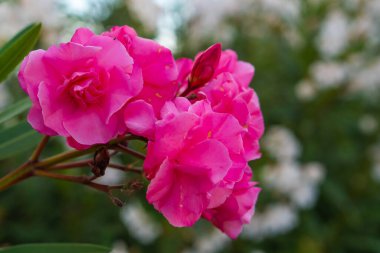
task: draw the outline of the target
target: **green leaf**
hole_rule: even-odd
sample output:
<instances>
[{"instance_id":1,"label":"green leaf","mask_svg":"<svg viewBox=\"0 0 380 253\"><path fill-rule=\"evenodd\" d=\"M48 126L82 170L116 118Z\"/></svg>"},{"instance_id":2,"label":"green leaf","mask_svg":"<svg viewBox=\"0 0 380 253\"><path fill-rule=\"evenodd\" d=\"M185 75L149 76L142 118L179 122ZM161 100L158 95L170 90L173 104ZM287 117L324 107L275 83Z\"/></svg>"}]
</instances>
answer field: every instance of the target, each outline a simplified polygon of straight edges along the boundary
<instances>
[{"instance_id":1,"label":"green leaf","mask_svg":"<svg viewBox=\"0 0 380 253\"><path fill-rule=\"evenodd\" d=\"M22 113L30 108L31 104L31 102L29 98L27 97L14 103L10 105L0 112L0 124L1 124L14 117Z\"/></svg>"},{"instance_id":2,"label":"green leaf","mask_svg":"<svg viewBox=\"0 0 380 253\"><path fill-rule=\"evenodd\" d=\"M38 144L41 139L41 135L33 129L30 126L27 122L23 122L16 125L6 129L0 130L0 160L10 157L21 152L29 150L33 148Z\"/></svg>"},{"instance_id":3,"label":"green leaf","mask_svg":"<svg viewBox=\"0 0 380 253\"><path fill-rule=\"evenodd\" d=\"M14 69L29 52L33 48L37 41L39 37L41 28L41 23L36 23L28 26L22 30L17 34L0 49L0 82L6 79L9 73L13 71Z\"/></svg>"},{"instance_id":4,"label":"green leaf","mask_svg":"<svg viewBox=\"0 0 380 253\"><path fill-rule=\"evenodd\" d=\"M28 244L15 246L3 249L0 249L0 253L110 253L111 249L101 246L88 244L66 243L46 243L44 244Z\"/></svg>"}]
</instances>

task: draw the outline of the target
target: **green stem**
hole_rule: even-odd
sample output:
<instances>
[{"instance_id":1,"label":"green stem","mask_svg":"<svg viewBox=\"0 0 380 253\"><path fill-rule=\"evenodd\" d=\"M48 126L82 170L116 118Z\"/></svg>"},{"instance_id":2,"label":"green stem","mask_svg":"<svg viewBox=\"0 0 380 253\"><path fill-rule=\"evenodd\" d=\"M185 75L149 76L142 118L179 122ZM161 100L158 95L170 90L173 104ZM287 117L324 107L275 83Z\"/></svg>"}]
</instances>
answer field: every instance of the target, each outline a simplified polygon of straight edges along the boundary
<instances>
[{"instance_id":1,"label":"green stem","mask_svg":"<svg viewBox=\"0 0 380 253\"><path fill-rule=\"evenodd\" d=\"M130 148L120 144L116 146L117 150L121 151L125 153L130 154L136 157L137 158L144 160L145 159L145 155L141 153Z\"/></svg>"},{"instance_id":2,"label":"green stem","mask_svg":"<svg viewBox=\"0 0 380 253\"><path fill-rule=\"evenodd\" d=\"M4 177L0 178L0 191L2 191L19 182L33 175L32 171L33 167L31 163L27 162L16 169L10 172L6 175Z\"/></svg>"},{"instance_id":3,"label":"green stem","mask_svg":"<svg viewBox=\"0 0 380 253\"><path fill-rule=\"evenodd\" d=\"M98 149L100 147L98 146L94 146L90 148L85 150L73 150L62 153L48 158L39 162L35 163L35 167L38 168L42 168L42 167L46 168L59 163L65 161L82 156L87 154L92 153Z\"/></svg>"},{"instance_id":4,"label":"green stem","mask_svg":"<svg viewBox=\"0 0 380 253\"><path fill-rule=\"evenodd\" d=\"M88 167L93 161L93 159L89 159L85 160L76 162L71 162L59 164L45 168L43 168L47 171L51 171L62 170L75 168L82 167Z\"/></svg>"},{"instance_id":5,"label":"green stem","mask_svg":"<svg viewBox=\"0 0 380 253\"><path fill-rule=\"evenodd\" d=\"M44 136L43 138L34 151L30 159L31 162L34 162L38 161L39 158L48 141L49 141L50 136Z\"/></svg>"},{"instance_id":6,"label":"green stem","mask_svg":"<svg viewBox=\"0 0 380 253\"><path fill-rule=\"evenodd\" d=\"M37 168L44 169L63 161L69 160L78 157L88 154L95 151L99 147L95 146L85 150L74 150L59 154L46 159L39 162L34 162L30 161L22 165L18 168L10 172L6 175L0 179L0 192L19 182L34 175L33 174L33 170Z\"/></svg>"},{"instance_id":7,"label":"green stem","mask_svg":"<svg viewBox=\"0 0 380 253\"><path fill-rule=\"evenodd\" d=\"M30 160L19 167L15 170L11 171L0 179L0 191L7 189L11 186L32 176L36 170L49 170L50 166L54 171L53 166L62 162L70 160L88 154L95 152L98 148L103 147L111 148L127 140L136 139L141 139L133 135L127 135L122 137L114 139L105 145L97 145L85 150L73 150L69 151L38 161L40 155L48 140L48 137L44 137L41 142L36 148L32 155ZM135 156L142 158L145 156L135 151Z\"/></svg>"},{"instance_id":8,"label":"green stem","mask_svg":"<svg viewBox=\"0 0 380 253\"><path fill-rule=\"evenodd\" d=\"M34 170L33 174L37 176L44 177L46 177L61 180L71 182L83 184L88 186L94 189L104 192L108 194L111 190L116 189L122 189L126 186L122 185L118 185L112 186L104 185L92 182L93 179L85 176L75 176L59 174L54 173L42 170Z\"/></svg>"}]
</instances>

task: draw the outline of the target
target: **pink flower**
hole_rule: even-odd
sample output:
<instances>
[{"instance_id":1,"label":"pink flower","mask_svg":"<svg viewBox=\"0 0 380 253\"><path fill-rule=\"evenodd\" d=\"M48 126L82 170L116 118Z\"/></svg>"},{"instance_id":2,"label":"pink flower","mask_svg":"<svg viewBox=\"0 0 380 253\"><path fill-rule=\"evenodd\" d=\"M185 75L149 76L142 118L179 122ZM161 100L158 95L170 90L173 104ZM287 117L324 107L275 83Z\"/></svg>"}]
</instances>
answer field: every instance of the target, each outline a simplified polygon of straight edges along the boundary
<instances>
[{"instance_id":1,"label":"pink flower","mask_svg":"<svg viewBox=\"0 0 380 253\"><path fill-rule=\"evenodd\" d=\"M193 96L196 95L195 101L202 99L209 100L214 111L233 115L246 130L243 139L245 150L245 156L247 160L252 160L260 157L259 142L264 130L264 125L263 118L258 98L254 90L248 86L254 74L254 69L252 65L246 62L239 61L235 52L231 50L226 50L221 53L217 66L213 65L215 69L212 78L207 78L207 82L193 92ZM177 81L181 84L181 94L187 95L185 90L188 85L189 80L195 67L200 68L193 64L192 66L190 58L177 60L177 65L180 74ZM208 54L201 54L203 61L207 62L206 56L210 57L209 61L214 62L217 56Z\"/></svg>"},{"instance_id":2,"label":"pink flower","mask_svg":"<svg viewBox=\"0 0 380 253\"><path fill-rule=\"evenodd\" d=\"M235 117L246 130L243 136L243 140L245 149L245 155L247 160L251 160L259 158L261 154L260 153L259 141L264 131L264 125L263 118L258 98L254 90L250 88L245 88L238 84L234 76L229 72L219 74L219 75L200 90L198 92L207 98L210 102L214 110L218 112L229 113Z\"/></svg>"},{"instance_id":3,"label":"pink flower","mask_svg":"<svg viewBox=\"0 0 380 253\"><path fill-rule=\"evenodd\" d=\"M142 78L141 69L134 65L134 61L120 42L106 36L100 36L85 28L80 28L75 33L70 42L50 47L47 51L39 50L31 52L23 61L19 74L20 83L25 92L29 95L33 103L32 108L28 116L28 121L35 129L44 134L51 135L57 134L69 138L70 142L80 145L91 145L99 143L105 143L116 136L125 132L126 128L124 123L123 114L121 110L128 101L140 93L142 86Z\"/></svg>"},{"instance_id":4,"label":"pink flower","mask_svg":"<svg viewBox=\"0 0 380 253\"><path fill-rule=\"evenodd\" d=\"M141 99L151 104L156 116L159 116L160 111L165 102L174 99L178 89L177 79L178 75L177 68L173 57L171 51L152 40L140 37L137 34L133 28L126 26L116 26L101 34L107 36L117 39L124 45L128 52L134 60L135 64L141 67L143 76L144 84L142 91L135 99Z\"/></svg>"},{"instance_id":5,"label":"pink flower","mask_svg":"<svg viewBox=\"0 0 380 253\"><path fill-rule=\"evenodd\" d=\"M167 102L163 108L161 115L162 119L156 122L154 139L148 143L147 156L144 162L144 170L147 178L151 180L147 193L147 200L167 218L170 223L175 226L191 226L199 219L204 212L223 205L234 191L235 184L242 180L247 163L244 157L244 150L242 138L244 130L233 116L225 113L217 113L212 110L208 102L204 100L191 104L186 98L178 98L171 102ZM252 198L252 206L255 205Z\"/></svg>"},{"instance_id":6,"label":"pink flower","mask_svg":"<svg viewBox=\"0 0 380 253\"><path fill-rule=\"evenodd\" d=\"M209 208L203 212L203 217L208 220L229 236L234 239L241 233L244 224L248 224L254 214L256 202L261 188L255 187L256 183L251 181L251 175L250 168L245 170L244 175L241 180L234 185L232 192L222 204L214 208Z\"/></svg>"}]
</instances>

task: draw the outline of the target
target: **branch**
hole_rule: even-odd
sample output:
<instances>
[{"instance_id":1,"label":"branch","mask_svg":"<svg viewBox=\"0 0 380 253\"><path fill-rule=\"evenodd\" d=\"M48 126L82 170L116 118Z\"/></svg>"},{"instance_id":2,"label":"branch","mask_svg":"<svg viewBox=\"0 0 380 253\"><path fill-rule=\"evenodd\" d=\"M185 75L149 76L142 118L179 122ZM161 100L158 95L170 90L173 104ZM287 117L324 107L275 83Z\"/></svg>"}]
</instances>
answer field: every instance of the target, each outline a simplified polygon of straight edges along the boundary
<instances>
[{"instance_id":1,"label":"branch","mask_svg":"<svg viewBox=\"0 0 380 253\"><path fill-rule=\"evenodd\" d=\"M127 165L127 166L111 163L108 166L108 167L113 168L126 172L133 172L138 174L142 174L143 172L142 168L140 167L134 167L131 165Z\"/></svg>"},{"instance_id":2,"label":"branch","mask_svg":"<svg viewBox=\"0 0 380 253\"><path fill-rule=\"evenodd\" d=\"M82 176L75 176L59 174L41 170L34 170L33 173L34 175L42 177L46 177L65 181L77 183L81 184L86 185L94 189L110 194L110 191L114 189L122 189L126 187L123 185L119 185L111 186L95 183L91 181L95 179L94 177Z\"/></svg>"},{"instance_id":3,"label":"branch","mask_svg":"<svg viewBox=\"0 0 380 253\"><path fill-rule=\"evenodd\" d=\"M30 158L30 161L34 163L35 162L37 162L42 152L49 140L50 136L44 136L41 141L36 148Z\"/></svg>"},{"instance_id":4,"label":"branch","mask_svg":"<svg viewBox=\"0 0 380 253\"><path fill-rule=\"evenodd\" d=\"M116 149L125 153L130 154L140 159L144 160L146 158L145 155L139 152L129 148L130 147L123 146L125 145L118 144L116 147Z\"/></svg>"}]
</instances>

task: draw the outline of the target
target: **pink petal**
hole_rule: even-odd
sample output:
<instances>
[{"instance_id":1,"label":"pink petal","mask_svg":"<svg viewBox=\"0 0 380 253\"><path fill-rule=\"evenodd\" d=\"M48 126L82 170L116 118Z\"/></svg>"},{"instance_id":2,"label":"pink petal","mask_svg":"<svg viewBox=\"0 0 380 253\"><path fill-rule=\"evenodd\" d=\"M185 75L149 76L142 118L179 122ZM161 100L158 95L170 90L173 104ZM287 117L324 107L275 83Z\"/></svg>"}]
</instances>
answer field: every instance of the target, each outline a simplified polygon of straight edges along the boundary
<instances>
[{"instance_id":1,"label":"pink petal","mask_svg":"<svg viewBox=\"0 0 380 253\"><path fill-rule=\"evenodd\" d=\"M84 44L88 42L89 39L95 35L90 29L86 28L77 28L70 41L76 43L84 45Z\"/></svg>"},{"instance_id":2,"label":"pink petal","mask_svg":"<svg viewBox=\"0 0 380 253\"><path fill-rule=\"evenodd\" d=\"M250 177L247 173L247 176L243 177L241 181L236 184L232 193L222 205L218 207L211 209L206 210L203 214L204 217L212 222L216 226L220 229L230 237L234 239L241 233L244 224L248 224L254 213L255 205L261 188L255 187L255 183L249 181Z\"/></svg>"},{"instance_id":3,"label":"pink petal","mask_svg":"<svg viewBox=\"0 0 380 253\"><path fill-rule=\"evenodd\" d=\"M108 124L105 124L104 118L98 113L99 109L93 108L87 110L82 110L77 112L73 112L73 114L63 122L63 126L71 137L80 144L85 145L101 144L106 143L111 139L117 134L117 121L112 118Z\"/></svg>"},{"instance_id":4,"label":"pink petal","mask_svg":"<svg viewBox=\"0 0 380 253\"><path fill-rule=\"evenodd\" d=\"M181 227L193 225L200 217L203 211L207 206L208 202L206 192L212 187L212 183L208 181L207 177L184 173L176 170L175 165L172 164L166 159L158 171L157 175L151 182L147 191L147 198L148 202L152 203L156 209L160 211L173 226Z\"/></svg>"},{"instance_id":5,"label":"pink petal","mask_svg":"<svg viewBox=\"0 0 380 253\"><path fill-rule=\"evenodd\" d=\"M49 78L54 77L62 83L65 79L69 79L73 73L79 70L86 70L94 66L94 60L101 49L100 47L88 46L83 46L83 45L71 42L63 43L56 46L51 46L46 52L43 58L44 65L49 67Z\"/></svg>"},{"instance_id":6,"label":"pink petal","mask_svg":"<svg viewBox=\"0 0 380 253\"><path fill-rule=\"evenodd\" d=\"M215 184L219 182L223 179L226 174L232 163L229 157L227 148L220 142L215 140L206 140L202 142L193 146L188 149L182 151L176 159L178 162L178 166L177 168L183 172L194 175L198 175L202 174L209 179Z\"/></svg>"},{"instance_id":7,"label":"pink petal","mask_svg":"<svg viewBox=\"0 0 380 253\"><path fill-rule=\"evenodd\" d=\"M235 72L234 70L233 75L236 81L243 87L247 88L249 85L254 75L254 71L255 71L254 67L250 63L242 61L238 61L240 62L237 62Z\"/></svg>"},{"instance_id":8,"label":"pink petal","mask_svg":"<svg viewBox=\"0 0 380 253\"><path fill-rule=\"evenodd\" d=\"M145 83L152 84L158 86L165 86L171 83L177 79L178 74L176 65L174 59L170 50L164 47L152 40L147 39L139 37L136 37L134 41L130 52L132 56L135 60L138 65L142 67L144 79Z\"/></svg>"},{"instance_id":9,"label":"pink petal","mask_svg":"<svg viewBox=\"0 0 380 253\"><path fill-rule=\"evenodd\" d=\"M109 80L107 84L107 89L110 91L106 94L102 109L106 115L106 123L108 123L111 117L125 105L130 99L138 94L141 90L143 85L142 80L141 69L135 67L131 76L127 76L120 68L114 67L109 71Z\"/></svg>"},{"instance_id":10,"label":"pink petal","mask_svg":"<svg viewBox=\"0 0 380 253\"><path fill-rule=\"evenodd\" d=\"M29 111L27 119L30 125L39 132L43 134L52 136L57 134L56 132L45 125L43 119L42 115L42 111L39 105L38 104L34 104Z\"/></svg>"},{"instance_id":11,"label":"pink petal","mask_svg":"<svg viewBox=\"0 0 380 253\"><path fill-rule=\"evenodd\" d=\"M124 117L126 125L130 132L136 135L142 136L147 138L152 139L154 135L154 129L156 118L153 109L151 105L142 100L138 100L128 104L125 108L124 113Z\"/></svg>"},{"instance_id":12,"label":"pink petal","mask_svg":"<svg viewBox=\"0 0 380 253\"><path fill-rule=\"evenodd\" d=\"M124 46L118 41L106 36L96 35L92 37L86 44L86 46L92 46L101 48L101 49L97 56L97 63L103 67L110 69L114 67L114 66L118 66L122 68L127 73L132 73L132 66L134 62L133 58L129 54L126 50Z\"/></svg>"}]
</instances>

